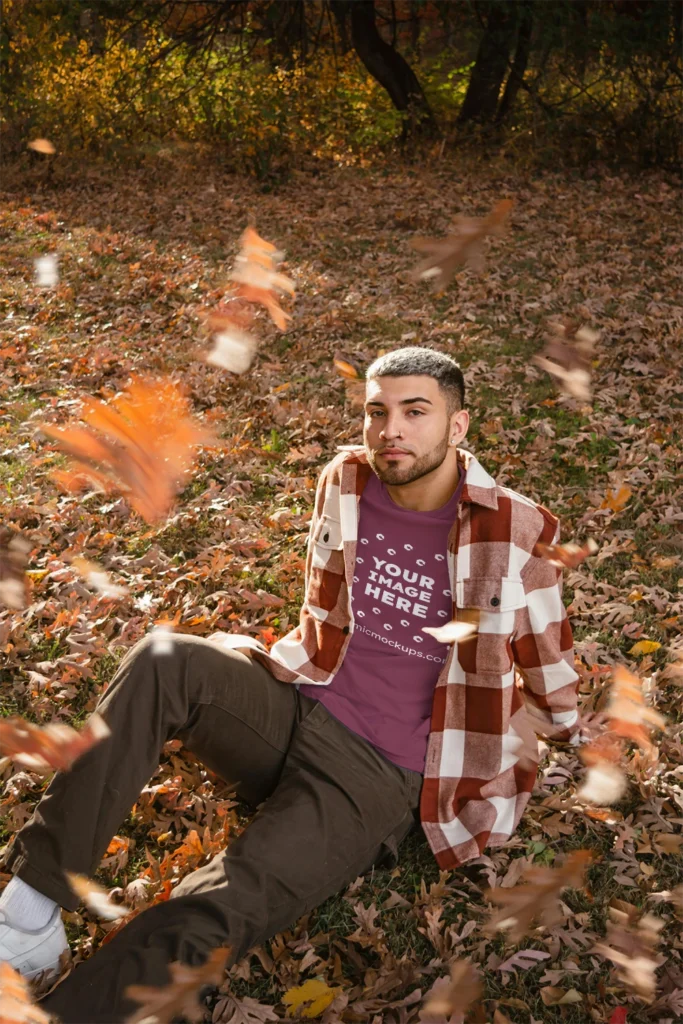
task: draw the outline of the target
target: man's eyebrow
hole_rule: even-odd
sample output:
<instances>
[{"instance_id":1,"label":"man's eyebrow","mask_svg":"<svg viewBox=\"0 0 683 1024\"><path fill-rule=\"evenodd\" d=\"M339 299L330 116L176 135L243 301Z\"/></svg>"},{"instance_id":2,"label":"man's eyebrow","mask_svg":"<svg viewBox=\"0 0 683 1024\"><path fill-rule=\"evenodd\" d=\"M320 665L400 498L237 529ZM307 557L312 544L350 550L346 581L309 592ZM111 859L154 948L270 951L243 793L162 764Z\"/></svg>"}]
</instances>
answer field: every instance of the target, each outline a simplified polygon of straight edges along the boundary
<instances>
[{"instance_id":1,"label":"man's eyebrow","mask_svg":"<svg viewBox=\"0 0 683 1024\"><path fill-rule=\"evenodd\" d=\"M400 405L405 405L420 402L428 404L433 404L430 400L423 397L417 397L413 398L405 399L399 402ZM366 401L366 407L373 406L379 406L384 407L384 403L380 401Z\"/></svg>"}]
</instances>

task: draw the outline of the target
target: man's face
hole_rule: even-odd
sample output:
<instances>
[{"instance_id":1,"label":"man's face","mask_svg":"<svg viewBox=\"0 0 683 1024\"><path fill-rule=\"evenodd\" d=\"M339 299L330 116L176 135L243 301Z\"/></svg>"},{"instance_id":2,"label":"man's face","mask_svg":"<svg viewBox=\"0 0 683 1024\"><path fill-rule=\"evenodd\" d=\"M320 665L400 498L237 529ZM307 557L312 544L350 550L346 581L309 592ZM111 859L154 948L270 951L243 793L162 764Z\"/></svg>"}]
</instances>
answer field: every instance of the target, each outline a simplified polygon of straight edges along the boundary
<instances>
[{"instance_id":1,"label":"man's face","mask_svg":"<svg viewBox=\"0 0 683 1024\"><path fill-rule=\"evenodd\" d=\"M445 399L436 380L428 376L416 375L401 377L387 376L371 379L367 382L363 439L370 466L381 481L389 485L398 486L411 483L438 468L444 461L449 451L449 440L452 435L451 423Z\"/></svg>"}]
</instances>

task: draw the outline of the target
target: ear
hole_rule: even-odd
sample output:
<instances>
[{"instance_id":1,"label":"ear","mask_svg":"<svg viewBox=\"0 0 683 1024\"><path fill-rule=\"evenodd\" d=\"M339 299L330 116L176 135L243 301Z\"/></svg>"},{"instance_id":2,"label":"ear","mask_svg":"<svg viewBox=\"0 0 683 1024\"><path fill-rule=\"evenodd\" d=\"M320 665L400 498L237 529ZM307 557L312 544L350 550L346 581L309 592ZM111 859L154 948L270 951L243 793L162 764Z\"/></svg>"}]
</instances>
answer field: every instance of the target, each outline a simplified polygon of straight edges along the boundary
<instances>
[{"instance_id":1,"label":"ear","mask_svg":"<svg viewBox=\"0 0 683 1024\"><path fill-rule=\"evenodd\" d=\"M453 446L460 444L467 434L470 419L468 411L463 409L452 414L450 418L449 444Z\"/></svg>"}]
</instances>

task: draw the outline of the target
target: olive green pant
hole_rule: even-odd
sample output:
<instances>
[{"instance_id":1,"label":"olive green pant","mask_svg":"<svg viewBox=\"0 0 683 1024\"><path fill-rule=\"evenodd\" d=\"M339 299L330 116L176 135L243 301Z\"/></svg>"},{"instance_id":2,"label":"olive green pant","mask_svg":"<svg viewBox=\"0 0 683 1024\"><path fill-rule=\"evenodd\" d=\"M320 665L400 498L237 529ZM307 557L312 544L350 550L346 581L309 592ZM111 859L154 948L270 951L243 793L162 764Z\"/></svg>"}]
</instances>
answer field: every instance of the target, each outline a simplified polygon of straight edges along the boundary
<instances>
[{"instance_id":1,"label":"olive green pant","mask_svg":"<svg viewBox=\"0 0 683 1024\"><path fill-rule=\"evenodd\" d=\"M228 651L207 640L178 635L169 654L157 654L147 638L130 651L96 708L111 728L111 735L80 758L69 772L57 772L31 818L17 834L7 858L7 868L70 911L79 904L64 879L64 870L89 875L95 873L113 835L158 766L163 743L177 737L201 762L235 786L240 797L260 807L246 829L208 864L185 876L168 901L146 909L72 973L40 1005L67 1024L123 1021L137 1006L123 995L128 984L167 985L169 962L202 963L213 948L230 945L234 962L375 865L396 864L397 845L417 820L422 775L394 765L328 713L321 703L274 679L263 666L239 652Z\"/></svg>"}]
</instances>

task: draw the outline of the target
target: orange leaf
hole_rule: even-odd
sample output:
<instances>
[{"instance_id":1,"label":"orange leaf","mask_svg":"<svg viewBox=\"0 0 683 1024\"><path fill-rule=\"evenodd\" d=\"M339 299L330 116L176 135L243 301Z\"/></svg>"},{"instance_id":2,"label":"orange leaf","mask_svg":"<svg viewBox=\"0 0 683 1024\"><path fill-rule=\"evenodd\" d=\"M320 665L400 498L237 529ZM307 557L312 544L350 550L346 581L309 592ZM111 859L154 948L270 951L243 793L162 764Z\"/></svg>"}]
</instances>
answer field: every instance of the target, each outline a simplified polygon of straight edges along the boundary
<instances>
[{"instance_id":1,"label":"orange leaf","mask_svg":"<svg viewBox=\"0 0 683 1024\"><path fill-rule=\"evenodd\" d=\"M51 1018L42 1010L34 1004L30 994L28 982L4 960L0 964L0 1024L50 1024Z\"/></svg>"},{"instance_id":2,"label":"orange leaf","mask_svg":"<svg viewBox=\"0 0 683 1024\"><path fill-rule=\"evenodd\" d=\"M626 505L632 493L631 489L625 485L621 485L616 494L610 489L607 490L605 498L599 507L602 509L609 509L615 512L620 512Z\"/></svg>"},{"instance_id":3,"label":"orange leaf","mask_svg":"<svg viewBox=\"0 0 683 1024\"><path fill-rule=\"evenodd\" d=\"M100 432L101 437L82 427L41 425L42 432L58 441L60 446L74 461L76 469L54 475L66 488L72 490L83 486L84 482L94 483L106 491L117 490L122 491L142 517L151 522L168 515L175 495L188 474L193 461L193 446L211 441L211 436L190 417L189 404L177 384L167 378L156 381L134 378L127 391L117 396L110 405L91 399L84 401L82 418L91 429Z\"/></svg>"},{"instance_id":4,"label":"orange leaf","mask_svg":"<svg viewBox=\"0 0 683 1024\"><path fill-rule=\"evenodd\" d=\"M18 763L34 771L47 772L54 769L66 770L84 753L110 734L110 730L103 718L95 711L80 732L64 724L50 724L44 727L39 727L19 717L12 717L0 721L0 750Z\"/></svg>"},{"instance_id":5,"label":"orange leaf","mask_svg":"<svg viewBox=\"0 0 683 1024\"><path fill-rule=\"evenodd\" d=\"M562 545L549 545L538 542L533 549L533 554L546 560L556 568L575 568L586 558L598 551L598 544L590 537L587 542L581 546L574 543L569 543Z\"/></svg>"}]
</instances>

